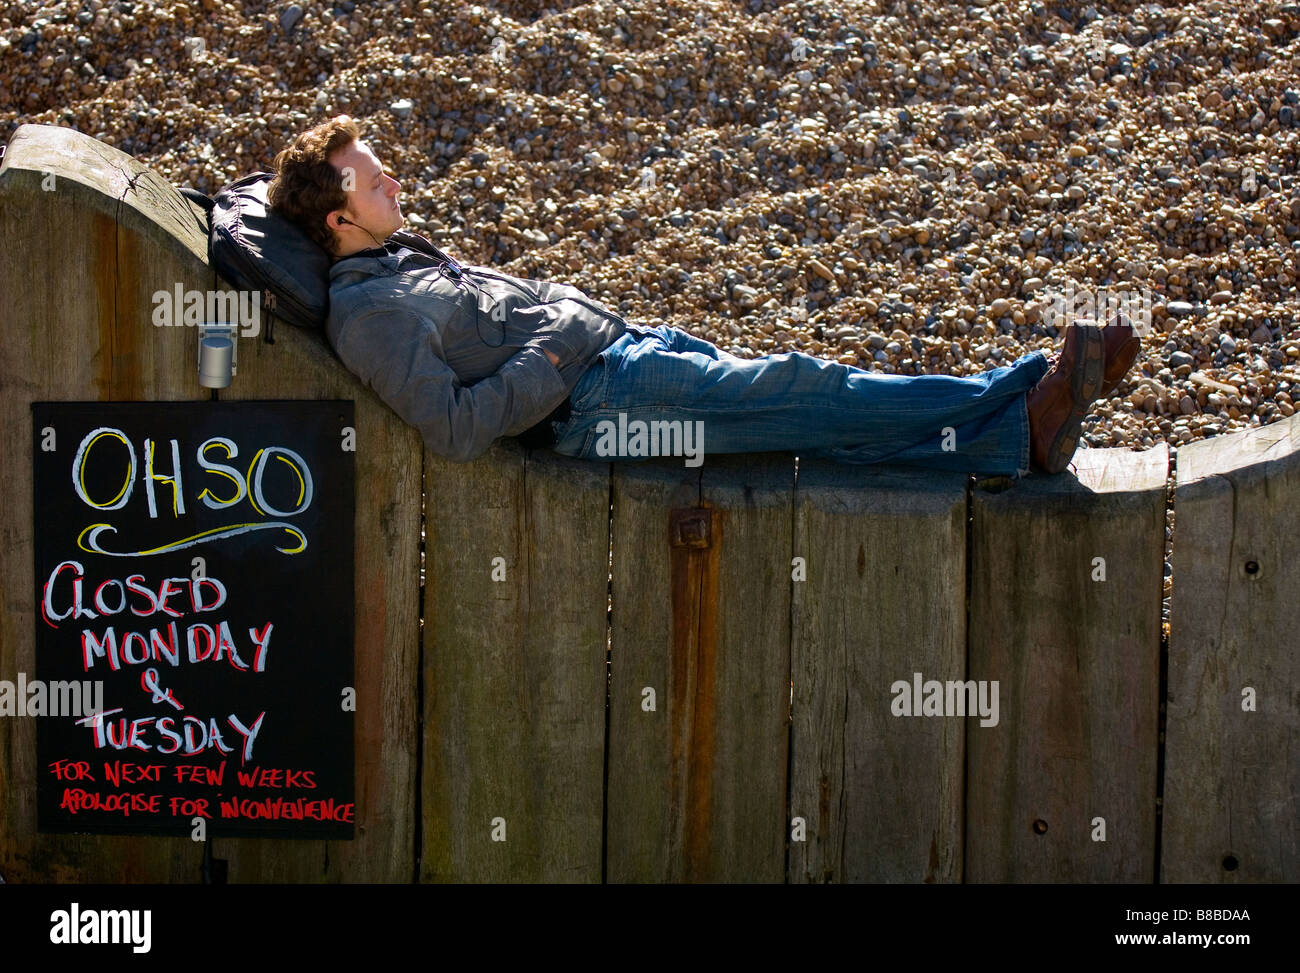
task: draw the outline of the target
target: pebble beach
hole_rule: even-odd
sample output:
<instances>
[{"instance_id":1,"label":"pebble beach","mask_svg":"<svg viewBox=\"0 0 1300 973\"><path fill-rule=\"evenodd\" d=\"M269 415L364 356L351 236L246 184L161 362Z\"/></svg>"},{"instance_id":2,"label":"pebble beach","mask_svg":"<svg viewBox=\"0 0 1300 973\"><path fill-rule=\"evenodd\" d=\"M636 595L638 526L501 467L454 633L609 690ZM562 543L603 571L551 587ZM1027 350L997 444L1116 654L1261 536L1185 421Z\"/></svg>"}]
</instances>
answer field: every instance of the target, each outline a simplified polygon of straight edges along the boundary
<instances>
[{"instance_id":1,"label":"pebble beach","mask_svg":"<svg viewBox=\"0 0 1300 973\"><path fill-rule=\"evenodd\" d=\"M347 3L108 2L0 4L0 138L26 122L70 126L131 154L175 184L209 192L270 163L293 133L335 114L350 113L401 186L408 224L463 261L574 284L633 322L676 325L743 357L797 350L890 374L974 374L1060 344L1060 293L1084 295L1103 324L1117 307L1142 311L1143 351L1128 378L1089 415L1083 444L1094 447L1178 445L1291 417L1300 388L1300 325L1295 318L1300 225L1300 4L1263 2L1116 3L702 0L653 2Z\"/></svg>"}]
</instances>

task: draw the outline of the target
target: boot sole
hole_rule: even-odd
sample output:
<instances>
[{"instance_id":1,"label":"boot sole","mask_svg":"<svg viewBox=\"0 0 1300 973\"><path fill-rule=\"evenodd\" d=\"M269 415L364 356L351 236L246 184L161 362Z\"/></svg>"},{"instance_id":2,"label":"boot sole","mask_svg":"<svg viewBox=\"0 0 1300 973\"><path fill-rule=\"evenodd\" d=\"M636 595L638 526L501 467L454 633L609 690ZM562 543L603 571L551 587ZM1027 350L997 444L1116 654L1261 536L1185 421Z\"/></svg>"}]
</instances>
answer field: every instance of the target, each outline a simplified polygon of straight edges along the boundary
<instances>
[{"instance_id":1,"label":"boot sole","mask_svg":"<svg viewBox=\"0 0 1300 973\"><path fill-rule=\"evenodd\" d=\"M1101 399L1109 398L1115 391L1124 377L1128 374L1141 351L1141 343L1139 338L1135 336L1125 343L1116 356L1115 361L1120 363L1122 370L1116 380L1106 382L1099 395Z\"/></svg>"},{"instance_id":2,"label":"boot sole","mask_svg":"<svg viewBox=\"0 0 1300 973\"><path fill-rule=\"evenodd\" d=\"M1082 422L1090 405L1099 398L1104 381L1105 353L1104 337L1100 327L1092 325L1071 325L1079 330L1079 350L1078 363L1071 373L1072 406L1069 416L1059 428L1047 455L1044 469L1051 474L1063 472L1072 458L1082 431Z\"/></svg>"}]
</instances>

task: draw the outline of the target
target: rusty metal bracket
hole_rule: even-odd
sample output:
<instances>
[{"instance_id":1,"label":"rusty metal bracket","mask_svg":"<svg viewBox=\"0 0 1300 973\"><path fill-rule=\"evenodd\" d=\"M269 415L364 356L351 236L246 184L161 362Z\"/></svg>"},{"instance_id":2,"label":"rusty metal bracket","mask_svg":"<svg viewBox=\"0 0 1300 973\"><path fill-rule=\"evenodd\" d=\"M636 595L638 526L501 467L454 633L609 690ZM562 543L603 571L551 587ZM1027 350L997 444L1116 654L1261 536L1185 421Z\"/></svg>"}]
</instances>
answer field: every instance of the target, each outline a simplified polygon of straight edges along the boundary
<instances>
[{"instance_id":1,"label":"rusty metal bracket","mask_svg":"<svg viewBox=\"0 0 1300 973\"><path fill-rule=\"evenodd\" d=\"M676 548L705 549L711 547L712 531L712 509L706 507L675 508L670 512L669 531L670 546Z\"/></svg>"}]
</instances>

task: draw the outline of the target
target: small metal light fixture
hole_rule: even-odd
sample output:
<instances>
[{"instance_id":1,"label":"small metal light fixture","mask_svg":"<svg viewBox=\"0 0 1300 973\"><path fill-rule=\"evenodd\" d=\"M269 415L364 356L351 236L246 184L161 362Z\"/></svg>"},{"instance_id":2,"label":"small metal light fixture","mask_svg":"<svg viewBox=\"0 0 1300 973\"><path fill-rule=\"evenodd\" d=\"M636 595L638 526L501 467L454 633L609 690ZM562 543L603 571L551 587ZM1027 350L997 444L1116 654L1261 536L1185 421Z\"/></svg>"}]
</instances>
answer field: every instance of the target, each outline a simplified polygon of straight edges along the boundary
<instances>
[{"instance_id":1,"label":"small metal light fixture","mask_svg":"<svg viewBox=\"0 0 1300 973\"><path fill-rule=\"evenodd\" d=\"M201 386L215 389L228 388L236 372L237 356L236 350L237 326L233 324L219 323L205 323L198 326L198 379Z\"/></svg>"}]
</instances>

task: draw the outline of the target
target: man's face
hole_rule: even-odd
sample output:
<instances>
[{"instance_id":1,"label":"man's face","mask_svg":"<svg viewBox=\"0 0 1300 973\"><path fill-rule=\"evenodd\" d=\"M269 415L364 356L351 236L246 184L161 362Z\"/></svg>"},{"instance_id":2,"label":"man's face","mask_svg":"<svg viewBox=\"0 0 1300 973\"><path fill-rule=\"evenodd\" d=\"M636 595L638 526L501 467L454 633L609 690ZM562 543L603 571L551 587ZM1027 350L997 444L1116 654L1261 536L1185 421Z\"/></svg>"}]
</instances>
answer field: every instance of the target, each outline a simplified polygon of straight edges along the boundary
<instances>
[{"instance_id":1,"label":"man's face","mask_svg":"<svg viewBox=\"0 0 1300 973\"><path fill-rule=\"evenodd\" d=\"M330 162L338 172L347 196L345 209L332 211L327 218L329 227L339 241L339 256L381 245L388 236L402 226L404 221L397 198L401 187L399 182L384 173L380 161L363 141L357 140L330 156ZM351 221L341 225L337 222L340 215Z\"/></svg>"}]
</instances>

